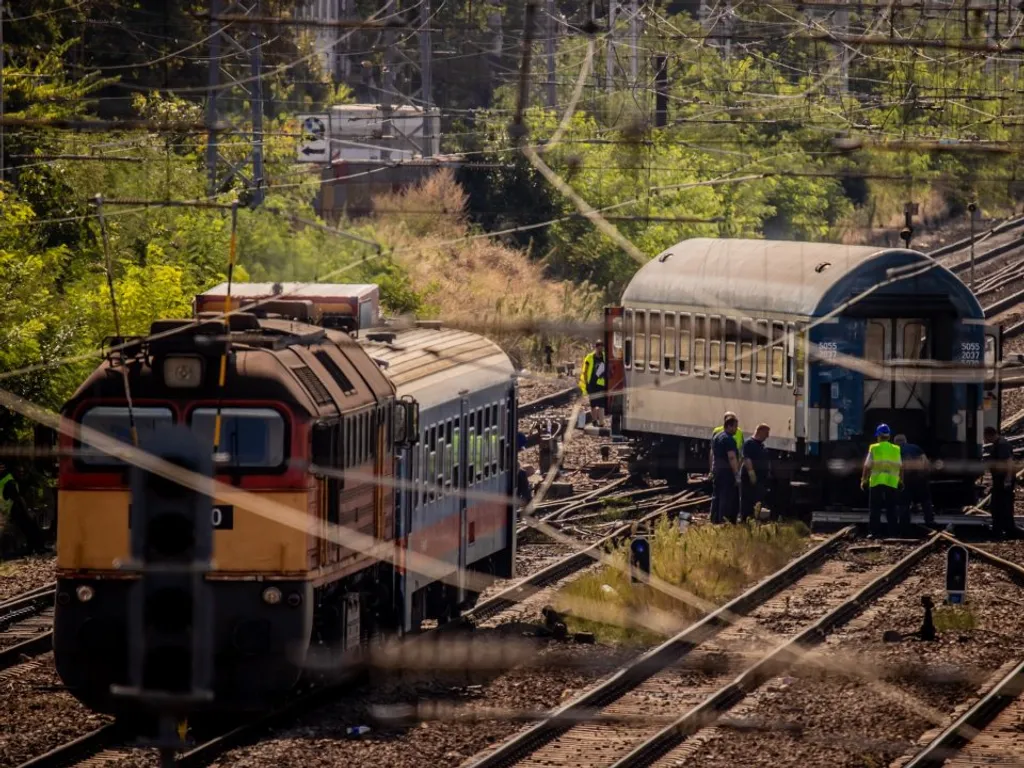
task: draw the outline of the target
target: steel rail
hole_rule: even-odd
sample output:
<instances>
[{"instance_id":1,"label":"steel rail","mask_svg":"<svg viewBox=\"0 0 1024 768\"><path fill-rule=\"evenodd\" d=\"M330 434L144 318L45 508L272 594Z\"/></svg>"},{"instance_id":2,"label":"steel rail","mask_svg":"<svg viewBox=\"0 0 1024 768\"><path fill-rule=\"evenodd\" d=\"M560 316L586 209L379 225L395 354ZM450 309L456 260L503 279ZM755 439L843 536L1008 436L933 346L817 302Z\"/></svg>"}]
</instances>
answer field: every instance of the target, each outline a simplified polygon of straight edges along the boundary
<instances>
[{"instance_id":1,"label":"steel rail","mask_svg":"<svg viewBox=\"0 0 1024 768\"><path fill-rule=\"evenodd\" d=\"M845 601L817 621L777 647L698 705L689 710L676 721L641 743L625 756L612 764L611 768L645 768L652 765L701 729L714 723L721 715L763 684L802 658L804 649L822 642L830 632L857 616L872 602L900 583L911 570L943 540L938 534L933 534L929 539Z\"/></svg>"},{"instance_id":2,"label":"steel rail","mask_svg":"<svg viewBox=\"0 0 1024 768\"><path fill-rule=\"evenodd\" d=\"M574 386L569 388L552 393L518 405L517 410L517 416L522 417L532 415L539 411L549 407L564 405L572 401L579 393L579 388Z\"/></svg>"},{"instance_id":3,"label":"steel rail","mask_svg":"<svg viewBox=\"0 0 1024 768\"><path fill-rule=\"evenodd\" d=\"M796 581L818 565L854 533L854 526L848 526L821 544L767 577L751 588L644 655L623 667L605 682L588 690L552 713L544 720L504 743L495 750L471 763L468 768L498 768L513 765L552 741L571 728L581 714L609 705L729 626L733 617L745 615Z\"/></svg>"}]
</instances>

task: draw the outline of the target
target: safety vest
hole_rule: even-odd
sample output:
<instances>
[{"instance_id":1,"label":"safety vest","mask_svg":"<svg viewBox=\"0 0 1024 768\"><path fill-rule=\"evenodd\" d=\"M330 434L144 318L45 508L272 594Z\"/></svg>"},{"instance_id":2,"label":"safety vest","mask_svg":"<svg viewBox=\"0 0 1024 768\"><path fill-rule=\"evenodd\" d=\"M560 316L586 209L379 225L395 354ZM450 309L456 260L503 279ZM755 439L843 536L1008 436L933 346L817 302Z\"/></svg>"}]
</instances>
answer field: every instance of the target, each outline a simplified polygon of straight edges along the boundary
<instances>
[{"instance_id":1,"label":"safety vest","mask_svg":"<svg viewBox=\"0 0 1024 768\"><path fill-rule=\"evenodd\" d=\"M598 362L598 368L596 372L594 370L595 363L594 358L595 352L590 352L585 357L583 361L579 382L579 386L583 394L587 394L588 390L588 385L592 384L592 374L596 373L593 383L598 387L602 388L606 385L605 371L606 361L602 360Z\"/></svg>"},{"instance_id":2,"label":"safety vest","mask_svg":"<svg viewBox=\"0 0 1024 768\"><path fill-rule=\"evenodd\" d=\"M883 441L870 445L869 452L872 462L869 483L870 487L883 485L898 489L900 478L901 452L899 447L888 441Z\"/></svg>"},{"instance_id":3,"label":"safety vest","mask_svg":"<svg viewBox=\"0 0 1024 768\"><path fill-rule=\"evenodd\" d=\"M734 437L737 447L738 452L742 452L744 440L742 431L737 427ZM724 426L719 425L713 429L712 439L718 434L724 430Z\"/></svg>"},{"instance_id":4,"label":"safety vest","mask_svg":"<svg viewBox=\"0 0 1024 768\"><path fill-rule=\"evenodd\" d=\"M17 484L12 474L8 473L0 479L0 514L5 516L10 513L13 506L13 502L4 498L3 496L5 488L8 483L14 483L15 490L17 488Z\"/></svg>"}]
</instances>

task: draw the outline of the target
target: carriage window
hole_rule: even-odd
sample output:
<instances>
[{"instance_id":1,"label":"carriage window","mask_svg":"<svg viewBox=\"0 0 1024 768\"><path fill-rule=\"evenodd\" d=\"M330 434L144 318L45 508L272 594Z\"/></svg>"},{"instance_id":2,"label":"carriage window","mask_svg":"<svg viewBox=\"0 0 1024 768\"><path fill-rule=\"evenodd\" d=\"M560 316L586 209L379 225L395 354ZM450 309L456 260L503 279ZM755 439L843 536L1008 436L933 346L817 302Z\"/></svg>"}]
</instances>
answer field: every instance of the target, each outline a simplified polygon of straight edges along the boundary
<instances>
[{"instance_id":1,"label":"carriage window","mask_svg":"<svg viewBox=\"0 0 1024 768\"><path fill-rule=\"evenodd\" d=\"M483 476L483 426L482 428L483 416L478 409L476 423L476 428L474 437L475 453L474 460L475 476L477 481L481 480Z\"/></svg>"},{"instance_id":2,"label":"carriage window","mask_svg":"<svg viewBox=\"0 0 1024 768\"><path fill-rule=\"evenodd\" d=\"M469 414L469 420L466 437L467 443L467 471L466 475L467 481L467 485L472 485L475 481L475 461L476 439L475 435L476 429L476 415L474 411Z\"/></svg>"},{"instance_id":3,"label":"carriage window","mask_svg":"<svg viewBox=\"0 0 1024 768\"><path fill-rule=\"evenodd\" d=\"M786 325L787 330L786 347L787 352L786 359L786 376L785 385L791 387L794 382L796 333L794 324L790 323Z\"/></svg>"},{"instance_id":4,"label":"carriage window","mask_svg":"<svg viewBox=\"0 0 1024 768\"><path fill-rule=\"evenodd\" d=\"M460 427L455 424L452 434L452 453L453 455L451 469L451 483L454 488L460 488L460 483L459 477L460 475L460 451L459 447L460 435Z\"/></svg>"},{"instance_id":5,"label":"carriage window","mask_svg":"<svg viewBox=\"0 0 1024 768\"><path fill-rule=\"evenodd\" d=\"M676 355L676 317L674 313L665 313L664 318L663 330L664 370L666 374L674 374L676 371L675 361Z\"/></svg>"},{"instance_id":6,"label":"carriage window","mask_svg":"<svg viewBox=\"0 0 1024 768\"><path fill-rule=\"evenodd\" d=\"M996 349L996 337L991 334L986 334L985 337L984 362L986 369L991 370L997 365Z\"/></svg>"},{"instance_id":7,"label":"carriage window","mask_svg":"<svg viewBox=\"0 0 1024 768\"><path fill-rule=\"evenodd\" d=\"M717 378L721 372L721 360L723 328L722 318L718 316L711 316L710 320L708 340L708 371L710 377Z\"/></svg>"},{"instance_id":8,"label":"carriage window","mask_svg":"<svg viewBox=\"0 0 1024 768\"><path fill-rule=\"evenodd\" d=\"M737 362L736 357L739 340L739 334L736 320L728 317L725 322L726 326L724 349L725 355L723 370L724 376L728 379L733 379L736 375Z\"/></svg>"},{"instance_id":9,"label":"carriage window","mask_svg":"<svg viewBox=\"0 0 1024 768\"><path fill-rule=\"evenodd\" d=\"M100 432L121 442L131 445L132 441L127 407L99 406L87 410L82 418L82 425ZM132 411L140 443L158 431L173 424L174 418L171 410L167 408L151 407L134 407ZM90 466L112 466L123 464L120 460L99 451L86 444L82 444L83 453L80 458L82 464ZM212 429L211 427L209 443L212 447Z\"/></svg>"},{"instance_id":10,"label":"carriage window","mask_svg":"<svg viewBox=\"0 0 1024 768\"><path fill-rule=\"evenodd\" d=\"M646 325L647 313L644 311L637 311L635 315L635 325L636 331L635 335L634 366L636 370L643 370L645 367L647 344L647 329Z\"/></svg>"},{"instance_id":11,"label":"carriage window","mask_svg":"<svg viewBox=\"0 0 1024 768\"><path fill-rule=\"evenodd\" d=\"M437 451L437 429L435 425L429 428L429 434L427 470L427 475L426 479L428 484L429 490L428 494L429 500L433 501L435 497L435 493L438 470Z\"/></svg>"},{"instance_id":12,"label":"carriage window","mask_svg":"<svg viewBox=\"0 0 1024 768\"><path fill-rule=\"evenodd\" d=\"M626 309L625 314L624 347L624 366L627 370L632 366L634 322L633 314L632 310Z\"/></svg>"},{"instance_id":13,"label":"carriage window","mask_svg":"<svg viewBox=\"0 0 1024 768\"><path fill-rule=\"evenodd\" d=\"M487 407L483 409L484 421L483 442L481 447L482 455L481 463L483 468L483 475L485 478L490 476L489 446L491 431L491 409Z\"/></svg>"},{"instance_id":14,"label":"carriage window","mask_svg":"<svg viewBox=\"0 0 1024 768\"><path fill-rule=\"evenodd\" d=\"M886 353L887 348L886 339L886 324L873 321L867 323L865 347L865 360L878 364L882 364L888 357Z\"/></svg>"},{"instance_id":15,"label":"carriage window","mask_svg":"<svg viewBox=\"0 0 1024 768\"><path fill-rule=\"evenodd\" d=\"M503 402L500 407L500 418L501 436L499 442L499 469L504 472L507 468L506 450L507 446L507 412L505 403Z\"/></svg>"},{"instance_id":16,"label":"carriage window","mask_svg":"<svg viewBox=\"0 0 1024 768\"><path fill-rule=\"evenodd\" d=\"M926 331L924 323L914 322L908 322L903 329L903 352L902 357L907 360L920 360L926 358Z\"/></svg>"},{"instance_id":17,"label":"carriage window","mask_svg":"<svg viewBox=\"0 0 1024 768\"><path fill-rule=\"evenodd\" d=\"M651 312L649 318L650 325L649 360L649 370L654 371L660 370L661 362L661 335L662 325L660 312Z\"/></svg>"},{"instance_id":18,"label":"carriage window","mask_svg":"<svg viewBox=\"0 0 1024 768\"><path fill-rule=\"evenodd\" d=\"M611 329L612 327L612 347L610 351L610 358L616 360L623 360L623 320L621 315L616 315L612 317Z\"/></svg>"},{"instance_id":19,"label":"carriage window","mask_svg":"<svg viewBox=\"0 0 1024 768\"><path fill-rule=\"evenodd\" d=\"M227 466L238 468L266 468L281 466L285 456L285 420L278 412L268 408L222 408L221 413L222 421L220 451L227 455ZM212 444L217 408L196 408L190 418L192 431Z\"/></svg>"},{"instance_id":20,"label":"carriage window","mask_svg":"<svg viewBox=\"0 0 1024 768\"><path fill-rule=\"evenodd\" d=\"M767 381L769 350L769 335L768 322L763 320L757 320L755 327L755 373L756 381L763 384Z\"/></svg>"},{"instance_id":21,"label":"carriage window","mask_svg":"<svg viewBox=\"0 0 1024 768\"><path fill-rule=\"evenodd\" d=\"M452 441L453 430L452 429L452 422L449 418L445 425L445 456L444 483L447 490L451 489L455 472L454 463L457 459L454 453Z\"/></svg>"},{"instance_id":22,"label":"carriage window","mask_svg":"<svg viewBox=\"0 0 1024 768\"><path fill-rule=\"evenodd\" d=\"M773 323L772 358L772 367L771 374L773 384L782 385L784 376L785 360L785 333L783 323Z\"/></svg>"},{"instance_id":23,"label":"carriage window","mask_svg":"<svg viewBox=\"0 0 1024 768\"><path fill-rule=\"evenodd\" d=\"M704 315L694 315L694 337L693 360L693 368L695 376L703 376L706 364L706 328L707 320Z\"/></svg>"},{"instance_id":24,"label":"carriage window","mask_svg":"<svg viewBox=\"0 0 1024 768\"><path fill-rule=\"evenodd\" d=\"M740 324L739 333L740 344L739 347L739 377L741 381L750 381L753 367L754 327L752 318L743 318Z\"/></svg>"},{"instance_id":25,"label":"carriage window","mask_svg":"<svg viewBox=\"0 0 1024 768\"><path fill-rule=\"evenodd\" d=\"M685 375L689 372L691 337L691 318L689 314L679 314L679 355L678 362L680 375Z\"/></svg>"},{"instance_id":26,"label":"carriage window","mask_svg":"<svg viewBox=\"0 0 1024 768\"><path fill-rule=\"evenodd\" d=\"M492 425L491 448L491 458L492 472L497 473L498 469L499 452L498 447L498 437L501 430L499 421L498 404L492 405Z\"/></svg>"}]
</instances>

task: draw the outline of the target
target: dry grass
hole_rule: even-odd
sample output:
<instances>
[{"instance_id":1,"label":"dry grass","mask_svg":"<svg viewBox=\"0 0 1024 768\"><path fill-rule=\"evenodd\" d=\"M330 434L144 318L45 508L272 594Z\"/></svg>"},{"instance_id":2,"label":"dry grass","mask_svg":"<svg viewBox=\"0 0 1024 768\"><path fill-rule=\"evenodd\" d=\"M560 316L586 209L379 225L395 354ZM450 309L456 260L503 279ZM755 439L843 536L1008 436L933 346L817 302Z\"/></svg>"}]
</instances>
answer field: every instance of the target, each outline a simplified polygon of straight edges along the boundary
<instances>
[{"instance_id":1,"label":"dry grass","mask_svg":"<svg viewBox=\"0 0 1024 768\"><path fill-rule=\"evenodd\" d=\"M933 615L933 621L938 632L957 631L969 631L977 628L977 618L968 606L942 606L935 608Z\"/></svg>"},{"instance_id":2,"label":"dry grass","mask_svg":"<svg viewBox=\"0 0 1024 768\"><path fill-rule=\"evenodd\" d=\"M395 260L409 273L414 286L423 296L432 313L447 319L483 322L494 329L487 331L520 363L537 357L544 344L539 336L514 330L515 325L542 319L572 322L594 321L600 318L600 295L593 288L545 279L542 265L530 259L530 254L489 238L464 239L477 233L466 218L467 196L446 168L408 189L374 197L375 210L381 211L375 222L379 237L400 254ZM567 339L557 334L547 339L559 355Z\"/></svg>"},{"instance_id":3,"label":"dry grass","mask_svg":"<svg viewBox=\"0 0 1024 768\"><path fill-rule=\"evenodd\" d=\"M656 527L652 540L652 573L665 581L679 586L700 598L721 605L736 595L745 587L782 567L805 546L807 529L799 524L691 526L682 531L676 523L663 518ZM663 593L642 585L631 584L629 574L613 568L603 568L596 572L585 575L569 584L556 598L556 608L569 611L574 598L615 604L625 615L638 609L661 610L693 620L701 615L695 607L682 605ZM659 640L655 636L633 629L596 623L572 618L573 631L593 631L602 642L622 643L649 643ZM612 557L624 566L628 561L628 543L612 551Z\"/></svg>"}]
</instances>

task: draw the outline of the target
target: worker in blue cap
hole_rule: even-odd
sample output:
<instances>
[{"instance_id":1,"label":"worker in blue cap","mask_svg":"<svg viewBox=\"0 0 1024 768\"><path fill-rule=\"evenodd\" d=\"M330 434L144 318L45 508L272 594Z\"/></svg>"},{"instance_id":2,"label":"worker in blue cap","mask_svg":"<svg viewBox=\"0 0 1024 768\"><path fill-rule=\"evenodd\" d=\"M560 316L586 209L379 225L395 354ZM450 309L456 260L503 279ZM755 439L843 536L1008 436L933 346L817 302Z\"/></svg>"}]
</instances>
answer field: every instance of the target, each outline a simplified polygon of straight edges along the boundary
<instances>
[{"instance_id":1,"label":"worker in blue cap","mask_svg":"<svg viewBox=\"0 0 1024 768\"><path fill-rule=\"evenodd\" d=\"M899 493L903 486L903 469L900 448L891 442L891 430L887 424L882 423L877 426L875 433L876 442L870 446L864 465L862 475L861 487L869 490L869 538L881 536L881 514L884 507L890 535L895 535L898 528L897 508Z\"/></svg>"}]
</instances>

